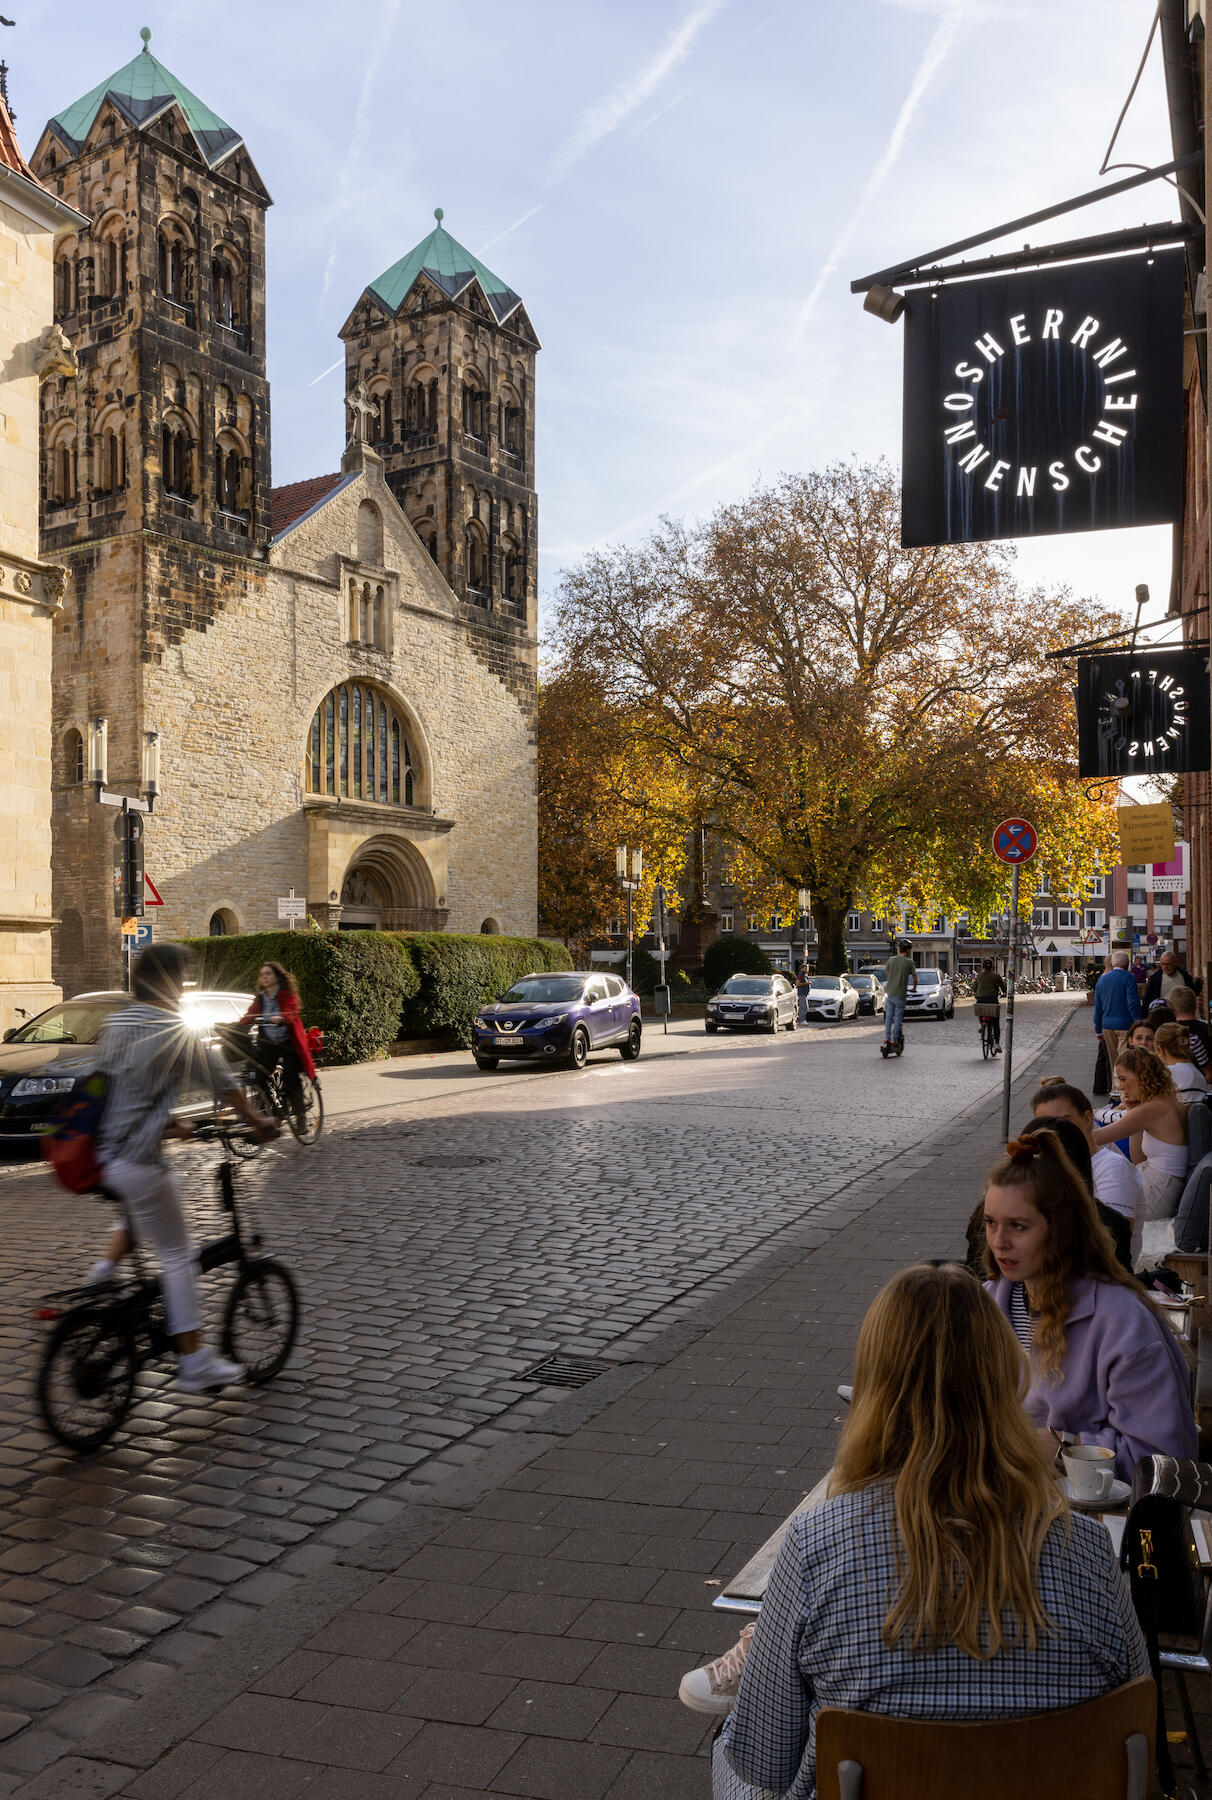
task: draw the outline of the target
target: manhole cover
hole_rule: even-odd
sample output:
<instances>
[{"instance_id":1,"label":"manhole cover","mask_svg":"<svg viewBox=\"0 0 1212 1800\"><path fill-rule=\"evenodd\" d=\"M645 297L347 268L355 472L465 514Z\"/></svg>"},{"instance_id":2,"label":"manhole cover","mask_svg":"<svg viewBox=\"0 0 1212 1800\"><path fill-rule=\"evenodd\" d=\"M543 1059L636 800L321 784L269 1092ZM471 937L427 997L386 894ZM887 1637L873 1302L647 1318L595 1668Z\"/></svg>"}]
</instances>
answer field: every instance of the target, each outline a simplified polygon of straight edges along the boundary
<instances>
[{"instance_id":1,"label":"manhole cover","mask_svg":"<svg viewBox=\"0 0 1212 1800\"><path fill-rule=\"evenodd\" d=\"M488 1156L429 1155L414 1159L414 1166L437 1169L461 1170L482 1167L498 1162L499 1158Z\"/></svg>"},{"instance_id":2,"label":"manhole cover","mask_svg":"<svg viewBox=\"0 0 1212 1800\"><path fill-rule=\"evenodd\" d=\"M615 1365L597 1359L577 1357L556 1353L516 1379L526 1381L533 1381L542 1385L573 1388L578 1388L586 1384Z\"/></svg>"}]
</instances>

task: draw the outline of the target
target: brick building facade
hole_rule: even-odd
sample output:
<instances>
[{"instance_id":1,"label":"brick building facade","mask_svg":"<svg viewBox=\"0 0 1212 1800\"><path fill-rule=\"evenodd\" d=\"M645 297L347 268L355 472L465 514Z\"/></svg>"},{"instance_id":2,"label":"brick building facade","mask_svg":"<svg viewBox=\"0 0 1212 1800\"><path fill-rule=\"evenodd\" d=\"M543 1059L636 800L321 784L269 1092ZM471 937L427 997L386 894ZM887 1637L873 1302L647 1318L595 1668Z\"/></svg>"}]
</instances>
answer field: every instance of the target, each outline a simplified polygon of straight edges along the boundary
<instances>
[{"instance_id":1,"label":"brick building facade","mask_svg":"<svg viewBox=\"0 0 1212 1800\"><path fill-rule=\"evenodd\" d=\"M37 183L20 153L4 101L0 97L0 410L4 428L0 435L0 987L0 1031L18 1025L58 997L52 979L51 785L52 769L52 623L65 587L63 569L39 560L38 519L39 465L39 384L73 369L71 351L52 326L53 246L57 235L81 223L74 213Z\"/></svg>"},{"instance_id":2,"label":"brick building facade","mask_svg":"<svg viewBox=\"0 0 1212 1800\"><path fill-rule=\"evenodd\" d=\"M441 230L418 247L392 317L369 288L347 329L351 434L339 471L274 492L270 484L270 398L265 355L265 188L240 136L150 55L142 54L47 124L32 161L41 178L88 221L56 250L55 311L79 364L43 389L43 543L71 572L55 639L54 885L60 978L68 991L114 983L122 965L113 901L113 811L94 805L88 750L93 720L107 720L109 787L136 796L151 738L159 741L159 798L145 838L147 870L164 900L159 937L276 927L276 899L293 889L320 923L523 931L535 929L533 337L515 295L501 324L492 309L504 286L477 263L460 282L448 274L467 254ZM467 444L450 396L465 388L473 360L483 385L477 423L525 384L527 415L519 452ZM393 421L408 416L405 386L423 351L441 360L422 481ZM526 563L511 562L518 506L525 511ZM474 538L483 558L469 569L462 548ZM491 495L492 515L479 524L480 493Z\"/></svg>"}]
</instances>

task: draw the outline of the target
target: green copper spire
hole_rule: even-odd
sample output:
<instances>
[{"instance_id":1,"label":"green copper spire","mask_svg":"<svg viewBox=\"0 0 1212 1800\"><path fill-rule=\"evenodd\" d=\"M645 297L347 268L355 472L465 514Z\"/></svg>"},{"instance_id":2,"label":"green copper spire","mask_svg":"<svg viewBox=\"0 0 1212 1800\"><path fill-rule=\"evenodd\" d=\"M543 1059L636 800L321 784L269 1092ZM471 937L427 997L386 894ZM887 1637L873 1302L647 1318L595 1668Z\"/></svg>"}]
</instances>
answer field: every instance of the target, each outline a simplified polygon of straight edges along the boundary
<instances>
[{"instance_id":1,"label":"green copper spire","mask_svg":"<svg viewBox=\"0 0 1212 1800\"><path fill-rule=\"evenodd\" d=\"M448 298L455 299L477 280L498 323L503 323L521 304L520 297L497 276L453 238L443 227L444 210L440 207L434 209L437 229L368 286L394 316L423 272Z\"/></svg>"},{"instance_id":2,"label":"green copper spire","mask_svg":"<svg viewBox=\"0 0 1212 1800\"><path fill-rule=\"evenodd\" d=\"M133 127L143 129L174 103L179 106L202 155L210 168L217 167L242 141L241 136L190 91L150 53L151 29L145 25L140 32L144 48L130 63L52 119L51 127L73 155L79 154L103 104L108 98Z\"/></svg>"}]
</instances>

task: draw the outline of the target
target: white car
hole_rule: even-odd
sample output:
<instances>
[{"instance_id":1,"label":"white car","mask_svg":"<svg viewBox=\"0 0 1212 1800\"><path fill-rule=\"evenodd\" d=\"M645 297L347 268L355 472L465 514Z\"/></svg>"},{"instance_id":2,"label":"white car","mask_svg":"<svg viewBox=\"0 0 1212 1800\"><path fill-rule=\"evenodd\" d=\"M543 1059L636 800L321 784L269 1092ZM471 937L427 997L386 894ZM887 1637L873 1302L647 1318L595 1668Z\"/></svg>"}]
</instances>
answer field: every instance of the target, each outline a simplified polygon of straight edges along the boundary
<instances>
[{"instance_id":1,"label":"white car","mask_svg":"<svg viewBox=\"0 0 1212 1800\"><path fill-rule=\"evenodd\" d=\"M955 1008L954 990L950 978L943 972L935 968L917 968L917 988L910 987L906 999L905 1018L919 1017L941 1019L953 1017Z\"/></svg>"},{"instance_id":2,"label":"white car","mask_svg":"<svg viewBox=\"0 0 1212 1800\"><path fill-rule=\"evenodd\" d=\"M825 1019L842 1020L855 1016L859 1008L859 995L847 976L812 974L806 1004L806 1016Z\"/></svg>"}]
</instances>

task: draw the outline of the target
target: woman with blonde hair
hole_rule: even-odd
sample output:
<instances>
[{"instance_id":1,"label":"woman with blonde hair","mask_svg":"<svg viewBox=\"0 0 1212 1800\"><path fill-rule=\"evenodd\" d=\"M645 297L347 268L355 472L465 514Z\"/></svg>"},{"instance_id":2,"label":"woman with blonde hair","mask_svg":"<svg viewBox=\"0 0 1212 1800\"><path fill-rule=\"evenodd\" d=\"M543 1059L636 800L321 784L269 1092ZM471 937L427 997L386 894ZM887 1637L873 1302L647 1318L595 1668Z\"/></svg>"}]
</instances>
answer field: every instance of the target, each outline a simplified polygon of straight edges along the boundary
<instances>
[{"instance_id":1,"label":"woman with blonde hair","mask_svg":"<svg viewBox=\"0 0 1212 1800\"><path fill-rule=\"evenodd\" d=\"M1012 1333L978 1283L958 1265L911 1267L893 1278L870 1306L858 1339L853 1397L825 1504L793 1517L771 1575L734 1706L714 1749L714 1800L753 1800L756 1794L811 1800L815 1794L815 1719L820 1707L841 1706L912 1718L981 1720L1077 1705L1147 1671L1143 1642L1105 1530L1095 1521L1070 1514L1020 1402L1025 1367Z\"/></svg>"},{"instance_id":2,"label":"woman with blonde hair","mask_svg":"<svg viewBox=\"0 0 1212 1800\"><path fill-rule=\"evenodd\" d=\"M1119 1476L1130 1481L1138 1459L1153 1452L1178 1458L1198 1455L1187 1365L1175 1334L1116 1259L1087 1192L1054 1132L1039 1130L1012 1143L987 1177L985 1201L988 1289L1029 1358L1031 1378L1025 1408L1041 1431L1113 1450Z\"/></svg>"},{"instance_id":3,"label":"woman with blonde hair","mask_svg":"<svg viewBox=\"0 0 1212 1800\"><path fill-rule=\"evenodd\" d=\"M1114 1070L1124 1109L1113 1122L1097 1126L1092 1135L1095 1147L1126 1138L1130 1139L1131 1157L1141 1177L1143 1192L1143 1212L1137 1223L1134 1244L1139 1238L1143 1220L1172 1219L1177 1209L1188 1170L1186 1108L1164 1062L1152 1052L1129 1048L1120 1053Z\"/></svg>"},{"instance_id":4,"label":"woman with blonde hair","mask_svg":"<svg viewBox=\"0 0 1212 1800\"><path fill-rule=\"evenodd\" d=\"M1180 1099L1187 1105L1205 1097L1208 1091L1207 1081L1193 1061L1191 1034L1187 1026L1176 1021L1157 1028L1155 1040L1156 1053L1168 1070Z\"/></svg>"}]
</instances>

